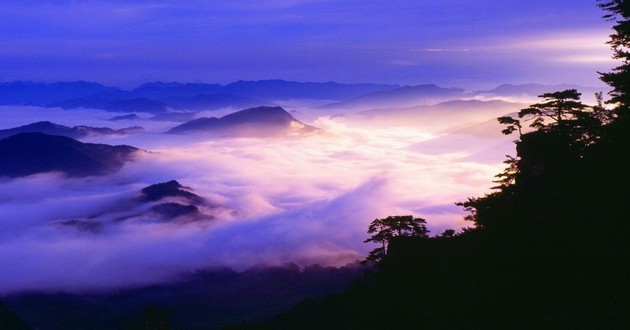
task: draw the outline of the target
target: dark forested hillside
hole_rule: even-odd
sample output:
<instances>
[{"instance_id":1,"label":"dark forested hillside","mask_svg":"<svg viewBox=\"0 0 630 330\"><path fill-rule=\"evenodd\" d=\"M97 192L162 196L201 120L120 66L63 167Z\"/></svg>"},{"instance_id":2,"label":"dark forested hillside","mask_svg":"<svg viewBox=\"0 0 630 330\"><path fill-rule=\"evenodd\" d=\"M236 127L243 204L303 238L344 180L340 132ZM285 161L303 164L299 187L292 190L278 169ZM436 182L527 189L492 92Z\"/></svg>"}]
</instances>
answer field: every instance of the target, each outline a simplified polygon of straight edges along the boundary
<instances>
[{"instance_id":1,"label":"dark forested hillside","mask_svg":"<svg viewBox=\"0 0 630 330\"><path fill-rule=\"evenodd\" d=\"M59 172L69 176L78 177L101 175L116 172L128 161L132 161L135 154L141 150L133 147L123 145L113 146L102 144L83 143L65 136L49 135L37 132L24 132L0 140L0 176L13 177L19 177L48 172Z\"/></svg>"}]
</instances>

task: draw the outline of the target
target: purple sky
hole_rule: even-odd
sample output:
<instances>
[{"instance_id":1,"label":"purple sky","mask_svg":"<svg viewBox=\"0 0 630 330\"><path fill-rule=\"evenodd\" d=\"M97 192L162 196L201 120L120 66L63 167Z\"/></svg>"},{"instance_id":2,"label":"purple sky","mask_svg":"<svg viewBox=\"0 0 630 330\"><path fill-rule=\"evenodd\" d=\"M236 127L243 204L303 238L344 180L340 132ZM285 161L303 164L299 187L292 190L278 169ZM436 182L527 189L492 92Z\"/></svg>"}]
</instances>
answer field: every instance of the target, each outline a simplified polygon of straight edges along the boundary
<instances>
[{"instance_id":1,"label":"purple sky","mask_svg":"<svg viewBox=\"0 0 630 330\"><path fill-rule=\"evenodd\" d=\"M304 81L375 82L410 84L435 83L442 85L475 88L490 87L502 83L557 83L572 82L584 85L600 85L595 71L605 71L614 65L606 41L611 23L603 20L594 0L423 0L413 1L391 0L348 1L334 0L189 1L171 0L111 1L24 0L0 2L0 81L23 80L53 81L60 80L90 80L125 87L156 80L229 83L236 80L281 79Z\"/></svg>"}]
</instances>

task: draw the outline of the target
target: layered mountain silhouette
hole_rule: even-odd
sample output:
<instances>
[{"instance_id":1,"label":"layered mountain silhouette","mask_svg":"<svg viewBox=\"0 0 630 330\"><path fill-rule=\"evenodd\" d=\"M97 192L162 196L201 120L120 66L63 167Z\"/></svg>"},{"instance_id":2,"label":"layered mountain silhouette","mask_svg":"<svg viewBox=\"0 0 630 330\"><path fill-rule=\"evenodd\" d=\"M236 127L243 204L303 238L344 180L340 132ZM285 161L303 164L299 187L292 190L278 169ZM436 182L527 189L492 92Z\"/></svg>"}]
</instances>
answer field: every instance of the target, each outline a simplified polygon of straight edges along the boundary
<instances>
[{"instance_id":1,"label":"layered mountain silhouette","mask_svg":"<svg viewBox=\"0 0 630 330\"><path fill-rule=\"evenodd\" d=\"M60 82L52 84L25 82L16 82L0 83L0 105L23 105L28 104L67 109L85 108L102 109L114 112L144 112L157 113L166 111L167 109L210 110L229 107L240 108L269 105L269 101L295 99L344 100L372 92L392 90L401 86L385 84L344 84L332 82L300 82L280 80L262 80L258 81L239 81L226 85L198 83L160 82L147 83L130 90L124 90L95 83L82 81L72 82Z\"/></svg>"},{"instance_id":2,"label":"layered mountain silhouette","mask_svg":"<svg viewBox=\"0 0 630 330\"><path fill-rule=\"evenodd\" d=\"M139 97L153 98L151 99L166 97L189 97L198 95L223 93L225 92L222 85L216 84L194 83L164 82L149 82L141 85L130 91Z\"/></svg>"},{"instance_id":3,"label":"layered mountain silhouette","mask_svg":"<svg viewBox=\"0 0 630 330\"><path fill-rule=\"evenodd\" d=\"M18 127L8 129L0 130L0 139L8 137L19 133L36 132L52 135L57 135L69 137L74 139L78 139L87 137L105 135L124 135L141 133L145 130L140 126L136 126L119 129L113 129L105 127L100 127L78 126L70 127L53 123L48 121L42 121Z\"/></svg>"},{"instance_id":4,"label":"layered mountain silhouette","mask_svg":"<svg viewBox=\"0 0 630 330\"><path fill-rule=\"evenodd\" d=\"M176 179L171 181L155 184L146 187L141 190L142 195L138 200L143 203L157 202L157 204L152 205L149 210L145 213L159 218L164 221L173 221L186 222L208 220L214 219L214 216L206 214L200 209L203 206L210 208L216 207L200 196L191 192L191 188L183 186Z\"/></svg>"},{"instance_id":5,"label":"layered mountain silhouette","mask_svg":"<svg viewBox=\"0 0 630 330\"><path fill-rule=\"evenodd\" d=\"M196 117L196 113L192 112L177 111L173 112L167 112L158 114L150 118L151 120L158 121L184 122L186 122L192 120Z\"/></svg>"},{"instance_id":6,"label":"layered mountain silhouette","mask_svg":"<svg viewBox=\"0 0 630 330\"><path fill-rule=\"evenodd\" d=\"M326 105L324 108L353 108L370 109L386 107L408 107L426 104L465 96L466 91L459 88L444 88L431 84L426 85L407 86L385 91L379 91L363 95L343 101Z\"/></svg>"},{"instance_id":7,"label":"layered mountain silhouette","mask_svg":"<svg viewBox=\"0 0 630 330\"><path fill-rule=\"evenodd\" d=\"M414 125L430 125L443 128L456 126L465 123L469 125L473 122L481 122L491 119L496 122L495 118L518 110L525 107L525 104L496 100L489 101L471 100L454 100L431 105L403 108L374 109L361 112L357 114L360 119L372 122L380 126L387 125L401 126ZM443 120L450 117L453 120Z\"/></svg>"},{"instance_id":8,"label":"layered mountain silhouette","mask_svg":"<svg viewBox=\"0 0 630 330\"><path fill-rule=\"evenodd\" d=\"M258 106L271 106L271 101L300 99L327 100L338 102L328 104L325 108L357 108L365 110L378 108L409 107L455 99L470 98L476 95L495 97L534 97L550 90L563 90L575 88L583 93L583 97L590 102L594 93L604 88L562 85L523 84L519 85L506 84L490 90L468 91L458 88L445 88L430 84L411 86L403 86L387 84L344 84L333 82L300 82L281 80L260 80L258 81L238 81L226 85L198 83L158 82L147 83L130 90L125 90L96 83L80 81L72 82L61 82L50 84L26 82L16 82L0 83L0 105L43 105L49 107L60 107L65 109L88 108L101 109L114 112L138 112L161 113L171 110L187 110L191 111L210 110L225 108L246 108Z\"/></svg>"},{"instance_id":9,"label":"layered mountain silhouette","mask_svg":"<svg viewBox=\"0 0 630 330\"><path fill-rule=\"evenodd\" d=\"M309 133L317 130L317 128L304 124L297 120L290 114L281 107L270 107L262 106L243 110L230 114L220 118L213 117L209 118L206 117L193 120L173 128L167 132L173 134L194 133L203 133L227 136L266 136Z\"/></svg>"},{"instance_id":10,"label":"layered mountain silhouette","mask_svg":"<svg viewBox=\"0 0 630 330\"><path fill-rule=\"evenodd\" d=\"M140 118L137 114L133 113L130 113L132 114L116 116L109 119L111 121L117 121L134 120L140 120L143 118Z\"/></svg>"},{"instance_id":11,"label":"layered mountain silhouette","mask_svg":"<svg viewBox=\"0 0 630 330\"><path fill-rule=\"evenodd\" d=\"M224 108L244 108L265 105L270 105L270 103L246 97L237 96L225 93L189 95L181 96L170 96L167 94L162 95L157 92L148 94L154 94L155 99L145 97L123 98L117 98L117 94L113 94L111 98L104 97L103 95L65 100L46 104L47 107L59 107L63 109L88 108L101 109L113 112L137 112L160 113L166 112L168 109L197 111L208 110L216 110Z\"/></svg>"},{"instance_id":12,"label":"layered mountain silhouette","mask_svg":"<svg viewBox=\"0 0 630 330\"><path fill-rule=\"evenodd\" d=\"M175 180L151 185L146 187L141 190L142 196L139 200L144 201L157 201L169 198L175 198L183 200L185 202L196 204L200 204L204 202L203 198L191 192L190 193L191 188L182 186L179 182Z\"/></svg>"},{"instance_id":13,"label":"layered mountain silhouette","mask_svg":"<svg viewBox=\"0 0 630 330\"><path fill-rule=\"evenodd\" d=\"M160 101L143 98L119 99L106 99L108 98L98 97L87 97L72 99L56 102L46 104L46 107L59 107L63 109L89 108L96 109L101 109L113 112L140 112L159 113L167 111L167 105Z\"/></svg>"},{"instance_id":14,"label":"layered mountain silhouette","mask_svg":"<svg viewBox=\"0 0 630 330\"><path fill-rule=\"evenodd\" d=\"M109 174L117 171L127 162L132 160L134 155L139 149L129 146L113 146L102 144L83 143L68 137L38 133L20 133L0 140L0 176L19 177L46 172L60 172L72 177L79 177Z\"/></svg>"},{"instance_id":15,"label":"layered mountain silhouette","mask_svg":"<svg viewBox=\"0 0 630 330\"><path fill-rule=\"evenodd\" d=\"M398 85L382 84L344 84L333 82L298 82L282 80L261 80L259 81L239 81L226 85L225 89L230 93L272 101L276 100L291 99L308 99L331 100L343 100L378 91L382 91L391 90L399 87Z\"/></svg>"},{"instance_id":16,"label":"layered mountain silhouette","mask_svg":"<svg viewBox=\"0 0 630 330\"><path fill-rule=\"evenodd\" d=\"M528 84L504 84L492 89L484 91L478 91L477 94L492 96L513 97L520 97L524 96L535 97L542 94L547 93L550 91L557 91L575 89L582 93L582 99L588 102L595 102L594 94L602 91L606 92L610 89L607 87L588 87L571 84L548 85L540 84L530 83Z\"/></svg>"},{"instance_id":17,"label":"layered mountain silhouette","mask_svg":"<svg viewBox=\"0 0 630 330\"><path fill-rule=\"evenodd\" d=\"M320 83L316 82L300 82L281 80L242 81L238 81L227 85L211 84L199 84L168 82L153 82L142 85L131 91L135 95L139 97L155 98L164 97L177 97L218 94L231 94L237 96L257 99L267 101L296 99L342 100L378 91L390 90L401 87L397 85L381 84L344 84L333 82Z\"/></svg>"},{"instance_id":18,"label":"layered mountain silhouette","mask_svg":"<svg viewBox=\"0 0 630 330\"><path fill-rule=\"evenodd\" d=\"M69 82L57 82L52 84L16 81L18 82L10 82L0 83L0 105L44 104L93 95L98 93L111 92L118 89L112 87L108 87L97 83L81 81Z\"/></svg>"},{"instance_id":19,"label":"layered mountain silhouette","mask_svg":"<svg viewBox=\"0 0 630 330\"><path fill-rule=\"evenodd\" d=\"M270 105L270 103L246 97L237 96L225 93L220 93L216 94L203 94L192 96L179 96L164 98L160 100L171 108L177 110L190 110L194 111L211 110L216 110L224 108L238 108L240 109L266 105Z\"/></svg>"},{"instance_id":20,"label":"layered mountain silhouette","mask_svg":"<svg viewBox=\"0 0 630 330\"><path fill-rule=\"evenodd\" d=\"M152 223L171 223L184 224L194 222L202 223L216 219L213 212L221 207L192 192L192 188L183 186L175 180L150 185L140 190L137 197L130 199L124 199L116 202L116 206L82 218L54 221L52 225L59 228L70 228L80 232L97 234L106 227L127 222Z\"/></svg>"},{"instance_id":21,"label":"layered mountain silhouette","mask_svg":"<svg viewBox=\"0 0 630 330\"><path fill-rule=\"evenodd\" d=\"M176 276L171 283L115 291L107 293L24 293L2 297L7 307L0 306L0 320L11 320L11 322L0 323L0 328L15 330L30 329L20 318L27 322L32 329L200 329L219 329L228 324L259 320L264 316L276 314L307 298L315 298L334 293L340 293L354 280L360 278L366 268L351 264L340 268L324 267L317 265L301 268L294 264L260 265L237 272L228 268L208 268L191 270ZM158 322L161 317L169 318L171 328Z\"/></svg>"}]
</instances>

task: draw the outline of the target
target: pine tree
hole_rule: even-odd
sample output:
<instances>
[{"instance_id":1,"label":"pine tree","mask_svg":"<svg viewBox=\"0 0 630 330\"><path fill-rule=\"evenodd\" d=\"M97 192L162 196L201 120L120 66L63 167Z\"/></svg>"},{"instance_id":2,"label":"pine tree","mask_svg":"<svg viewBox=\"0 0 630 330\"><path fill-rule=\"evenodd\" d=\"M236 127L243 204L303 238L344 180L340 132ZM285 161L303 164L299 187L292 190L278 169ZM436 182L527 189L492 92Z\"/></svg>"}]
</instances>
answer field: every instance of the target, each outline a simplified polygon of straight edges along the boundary
<instances>
[{"instance_id":1,"label":"pine tree","mask_svg":"<svg viewBox=\"0 0 630 330\"><path fill-rule=\"evenodd\" d=\"M391 216L381 219L376 219L369 225L368 232L371 236L363 242L371 242L380 244L381 246L371 251L365 261L379 262L387 255L389 242L395 237L414 237L427 238L429 232L425 226L426 222L423 218L415 218L410 215L405 216Z\"/></svg>"},{"instance_id":2,"label":"pine tree","mask_svg":"<svg viewBox=\"0 0 630 330\"><path fill-rule=\"evenodd\" d=\"M619 119L625 122L630 122L630 93L626 92L630 89L630 3L623 0L600 0L599 7L608 12L603 18L616 22L613 27L614 33L610 35L610 40L608 43L611 47L613 51L613 58L617 59L621 61L621 65L613 68L611 72L601 73L601 80L613 88L609 94L611 98L607 103L615 105Z\"/></svg>"}]
</instances>

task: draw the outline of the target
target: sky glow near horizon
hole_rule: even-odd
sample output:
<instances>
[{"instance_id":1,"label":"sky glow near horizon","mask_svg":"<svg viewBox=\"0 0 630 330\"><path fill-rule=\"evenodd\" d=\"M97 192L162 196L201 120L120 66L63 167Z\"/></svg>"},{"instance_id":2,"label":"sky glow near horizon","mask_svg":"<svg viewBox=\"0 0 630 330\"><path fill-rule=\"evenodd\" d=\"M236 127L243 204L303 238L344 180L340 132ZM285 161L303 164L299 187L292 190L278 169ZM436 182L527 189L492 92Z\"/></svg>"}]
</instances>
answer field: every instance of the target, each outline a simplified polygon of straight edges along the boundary
<instances>
[{"instance_id":1,"label":"sky glow near horizon","mask_svg":"<svg viewBox=\"0 0 630 330\"><path fill-rule=\"evenodd\" d=\"M594 1L509 1L490 0L361 1L317 0L307 1L188 1L91 1L6 1L0 4L0 37L4 45L0 50L0 81L23 80L49 81L68 80L89 80L124 87L157 80L191 82L227 83L239 80L280 79L302 81L333 81L349 83L363 82L409 84L435 83L448 87L489 88L502 83L541 83L554 84L571 82L588 86L599 86L596 72L611 68L610 51L605 42L611 30Z\"/></svg>"}]
</instances>

